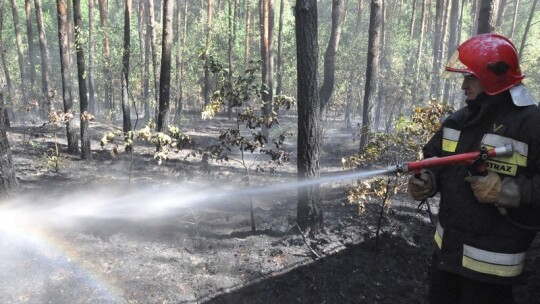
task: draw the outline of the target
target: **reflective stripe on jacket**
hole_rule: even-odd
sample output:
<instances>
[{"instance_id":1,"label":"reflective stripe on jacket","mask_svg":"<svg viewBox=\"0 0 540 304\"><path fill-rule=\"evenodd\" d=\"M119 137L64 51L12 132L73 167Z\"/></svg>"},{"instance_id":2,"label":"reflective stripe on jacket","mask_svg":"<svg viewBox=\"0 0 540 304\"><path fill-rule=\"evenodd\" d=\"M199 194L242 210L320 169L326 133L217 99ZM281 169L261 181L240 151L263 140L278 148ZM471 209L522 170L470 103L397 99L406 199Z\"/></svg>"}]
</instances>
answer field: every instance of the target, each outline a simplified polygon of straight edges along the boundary
<instances>
[{"instance_id":1,"label":"reflective stripe on jacket","mask_svg":"<svg viewBox=\"0 0 540 304\"><path fill-rule=\"evenodd\" d=\"M515 178L518 182L522 199L520 208L509 211L508 216L503 216L493 204L483 204L478 202L474 196L470 186L464 179L468 172L467 166L446 166L433 169L437 182L437 188L440 193L439 223L435 235L435 241L439 250L439 268L482 281L494 283L509 283L522 272L526 253L536 233L523 230L510 223L508 218L531 225L540 226L540 205L537 201L540 197L540 166L540 110L535 106L518 107L513 104L508 91L494 96L486 96L482 100L456 111L445 120L441 128L424 147L424 157L445 156L479 150L481 146L496 147L511 144L514 149L514 155L507 157L498 157L488 160L487 167L501 176Z\"/></svg>"}]
</instances>

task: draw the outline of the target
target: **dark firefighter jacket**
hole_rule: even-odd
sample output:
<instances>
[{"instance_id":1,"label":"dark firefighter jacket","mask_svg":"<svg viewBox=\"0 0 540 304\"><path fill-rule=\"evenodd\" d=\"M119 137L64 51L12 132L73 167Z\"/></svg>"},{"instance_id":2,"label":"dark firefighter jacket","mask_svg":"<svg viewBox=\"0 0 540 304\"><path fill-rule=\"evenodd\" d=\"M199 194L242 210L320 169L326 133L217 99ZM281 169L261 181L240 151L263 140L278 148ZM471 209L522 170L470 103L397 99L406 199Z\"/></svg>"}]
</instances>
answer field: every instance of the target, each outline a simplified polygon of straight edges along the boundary
<instances>
[{"instance_id":1,"label":"dark firefighter jacket","mask_svg":"<svg viewBox=\"0 0 540 304\"><path fill-rule=\"evenodd\" d=\"M493 204L480 204L474 196L470 186L464 179L468 172L468 167L459 165L440 167L434 170L437 188L441 199L435 239L438 249L438 268L478 280L491 283L509 284L523 271L525 253L534 239L536 232L517 227L516 223L540 227L540 109L535 105L520 107L513 104L510 94L507 91L492 97L484 94L447 118L440 129L423 148L424 158L446 156L479 150L482 145L492 148L511 144L514 150L513 156L489 159L487 163L488 169L497 172L502 178L509 177L514 178L518 181L521 196L520 207L509 211L505 217Z\"/></svg>"}]
</instances>

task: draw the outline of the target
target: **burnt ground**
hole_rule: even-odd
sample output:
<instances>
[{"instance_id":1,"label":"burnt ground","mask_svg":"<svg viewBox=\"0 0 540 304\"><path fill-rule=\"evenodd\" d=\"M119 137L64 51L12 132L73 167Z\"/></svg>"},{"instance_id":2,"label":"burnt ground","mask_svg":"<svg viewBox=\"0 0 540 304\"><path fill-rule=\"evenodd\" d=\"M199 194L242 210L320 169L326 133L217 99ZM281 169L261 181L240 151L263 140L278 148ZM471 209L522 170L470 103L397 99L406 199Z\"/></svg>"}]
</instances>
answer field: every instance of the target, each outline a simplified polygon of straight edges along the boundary
<instances>
[{"instance_id":1,"label":"burnt ground","mask_svg":"<svg viewBox=\"0 0 540 304\"><path fill-rule=\"evenodd\" d=\"M427 275L431 253L433 229L426 211L417 209L416 203L403 193L393 195L384 211L378 236L381 202L376 200L367 203L363 211L347 201L347 190L355 181L341 180L322 184L325 231L310 239L295 232L296 197L294 188L279 187L272 191L274 185L293 185L296 179L294 154L290 162L274 170L252 171L251 180L255 189L266 190L252 194L256 231L252 233L250 225L249 201L244 172L234 161L202 163L199 157L187 157L190 151L181 151L159 166L153 157L153 146L137 141L134 153L111 156L110 149L102 150L98 141L105 132L116 128L103 123L92 122L94 160L88 162L63 153L59 173L47 166L46 151L59 143L61 151L66 149L61 129L49 129L28 125L15 125L9 135L21 190L15 199L2 203L0 214L0 303L366 303L426 303ZM321 165L323 176L340 171L341 158L352 154L357 144L351 131L340 128L341 122L326 122L324 149ZM516 289L516 303L540 303L540 244L536 242L528 257L527 269ZM230 123L225 118L201 122L194 118L185 122L185 132L195 139L195 150L207 146L216 139L219 131ZM294 123L283 123L280 128L294 130ZM431 208L436 211L437 200L433 199ZM294 143L285 146L294 153Z\"/></svg>"}]
</instances>

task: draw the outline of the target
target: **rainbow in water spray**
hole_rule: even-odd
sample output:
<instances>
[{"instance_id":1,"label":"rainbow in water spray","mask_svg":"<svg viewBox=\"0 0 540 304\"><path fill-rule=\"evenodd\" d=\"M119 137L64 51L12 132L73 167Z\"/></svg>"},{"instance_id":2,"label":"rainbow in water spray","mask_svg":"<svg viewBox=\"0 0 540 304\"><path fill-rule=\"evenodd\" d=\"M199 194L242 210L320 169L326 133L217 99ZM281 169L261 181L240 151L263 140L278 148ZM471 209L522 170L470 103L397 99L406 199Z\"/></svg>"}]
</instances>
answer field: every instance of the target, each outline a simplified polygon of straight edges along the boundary
<instances>
[{"instance_id":1,"label":"rainbow in water spray","mask_svg":"<svg viewBox=\"0 0 540 304\"><path fill-rule=\"evenodd\" d=\"M225 200L247 195L255 195L293 190L305 186L328 183L345 180L363 179L388 172L384 169L365 172L347 172L319 178L265 186L216 192L216 188L209 189L195 183L163 187L155 186L140 188L130 191L124 189L95 189L84 192L73 192L58 196L43 196L31 199L21 197L10 202L5 202L0 205L0 245L3 249L0 253L0 282L3 286L0 296L0 303L8 303L14 300L22 302L42 298L53 290L62 290L63 295L74 300L89 297L102 303L124 303L123 292L103 271L79 256L77 249L69 241L55 234L60 229L78 226L82 223L99 225L100 220L121 218L131 220L155 219L173 214L179 214L190 208L216 202L221 203ZM80 221L80 219L95 219L88 221Z\"/></svg>"}]
</instances>

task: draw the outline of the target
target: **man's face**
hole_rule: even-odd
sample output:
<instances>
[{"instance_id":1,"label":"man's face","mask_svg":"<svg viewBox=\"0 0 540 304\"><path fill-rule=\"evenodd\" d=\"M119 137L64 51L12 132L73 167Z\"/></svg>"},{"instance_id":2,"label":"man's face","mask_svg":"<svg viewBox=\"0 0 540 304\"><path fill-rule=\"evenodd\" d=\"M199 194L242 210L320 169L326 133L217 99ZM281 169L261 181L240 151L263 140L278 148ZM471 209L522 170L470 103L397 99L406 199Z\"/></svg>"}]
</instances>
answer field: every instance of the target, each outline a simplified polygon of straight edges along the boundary
<instances>
[{"instance_id":1,"label":"man's face","mask_svg":"<svg viewBox=\"0 0 540 304\"><path fill-rule=\"evenodd\" d=\"M479 79L472 75L465 75L463 81L461 88L464 92L467 98L467 100L473 100L477 98L479 94L480 94L485 91L484 90L481 84Z\"/></svg>"}]
</instances>

